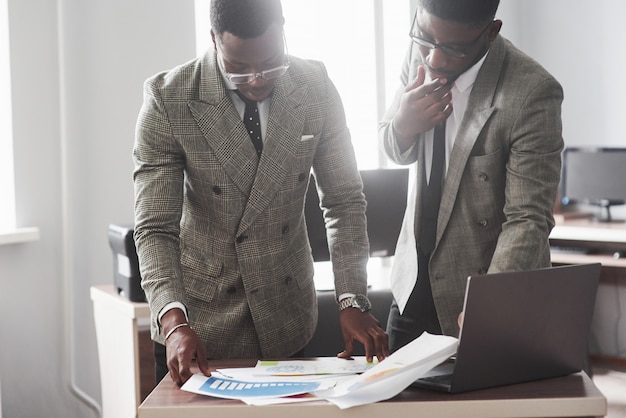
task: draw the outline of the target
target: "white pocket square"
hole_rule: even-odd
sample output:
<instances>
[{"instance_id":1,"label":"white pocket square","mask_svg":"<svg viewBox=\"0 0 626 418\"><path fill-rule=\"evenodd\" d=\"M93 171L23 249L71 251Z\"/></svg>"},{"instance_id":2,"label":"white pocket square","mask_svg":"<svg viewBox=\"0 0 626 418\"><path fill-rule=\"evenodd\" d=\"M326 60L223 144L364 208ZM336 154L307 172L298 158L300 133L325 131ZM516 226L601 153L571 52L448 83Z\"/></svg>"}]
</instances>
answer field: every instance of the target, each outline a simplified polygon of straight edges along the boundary
<instances>
[{"instance_id":1,"label":"white pocket square","mask_svg":"<svg viewBox=\"0 0 626 418\"><path fill-rule=\"evenodd\" d=\"M301 138L301 142L304 142L312 139L316 136L312 135L303 135Z\"/></svg>"}]
</instances>

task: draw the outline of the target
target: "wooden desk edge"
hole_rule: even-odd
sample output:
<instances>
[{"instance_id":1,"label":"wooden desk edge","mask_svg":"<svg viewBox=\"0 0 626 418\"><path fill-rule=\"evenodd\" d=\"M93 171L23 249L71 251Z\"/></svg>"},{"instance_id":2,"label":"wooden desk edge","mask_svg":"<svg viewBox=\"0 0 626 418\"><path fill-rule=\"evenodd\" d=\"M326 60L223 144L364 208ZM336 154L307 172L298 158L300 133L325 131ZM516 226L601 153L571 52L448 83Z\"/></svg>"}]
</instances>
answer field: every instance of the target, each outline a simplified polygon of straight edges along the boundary
<instances>
[{"instance_id":1,"label":"wooden desk edge","mask_svg":"<svg viewBox=\"0 0 626 418\"><path fill-rule=\"evenodd\" d=\"M380 416L413 417L417 415L426 416L454 417L463 416L468 418L489 417L512 418L521 413L526 417L559 417L604 416L607 412L607 400L585 373L579 373L571 376L511 386L511 393L517 393L519 389L527 388L530 392L534 388L550 385L549 380L555 380L553 384L559 384L559 379L570 386L575 385L581 396L563 394L552 397L537 398L530 396L519 398L488 397L480 399L472 399L472 392L454 395L410 389L390 400L342 410L336 406L326 401L273 405L255 407L236 400L217 399L180 390L166 377L139 407L138 418L164 418L176 415L188 418L197 418L211 416L246 418L274 418L295 416L302 418L362 417L364 413L368 416ZM507 391L507 386L481 392L482 395ZM411 396L422 396L422 399L410 400Z\"/></svg>"}]
</instances>

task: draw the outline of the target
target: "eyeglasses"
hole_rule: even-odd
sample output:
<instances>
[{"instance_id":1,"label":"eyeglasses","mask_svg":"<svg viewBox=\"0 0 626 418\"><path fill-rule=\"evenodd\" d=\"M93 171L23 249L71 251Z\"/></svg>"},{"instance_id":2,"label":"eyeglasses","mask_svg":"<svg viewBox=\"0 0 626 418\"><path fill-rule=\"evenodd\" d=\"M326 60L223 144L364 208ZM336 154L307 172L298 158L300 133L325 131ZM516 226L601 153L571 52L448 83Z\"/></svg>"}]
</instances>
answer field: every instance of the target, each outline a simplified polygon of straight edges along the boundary
<instances>
[{"instance_id":1,"label":"eyeglasses","mask_svg":"<svg viewBox=\"0 0 626 418\"><path fill-rule=\"evenodd\" d=\"M283 34L283 39L285 51L284 52L285 60L284 64L270 69L255 73L247 73L243 74L237 73L231 73L225 70L223 59L223 54L219 47L218 50L221 55L218 60L219 65L223 72L225 77L231 82L236 85L245 84L253 82L256 78L260 77L266 80L274 80L286 73L290 65L289 62L289 58L286 41Z\"/></svg>"},{"instance_id":2,"label":"eyeglasses","mask_svg":"<svg viewBox=\"0 0 626 418\"><path fill-rule=\"evenodd\" d=\"M413 42L423 47L431 49L439 49L447 55L457 58L463 58L467 56L468 52L482 37L491 26L492 22L487 25L475 39L462 45L456 46L441 44L425 39L419 35L422 31L417 22L417 13L416 11L409 35Z\"/></svg>"}]
</instances>

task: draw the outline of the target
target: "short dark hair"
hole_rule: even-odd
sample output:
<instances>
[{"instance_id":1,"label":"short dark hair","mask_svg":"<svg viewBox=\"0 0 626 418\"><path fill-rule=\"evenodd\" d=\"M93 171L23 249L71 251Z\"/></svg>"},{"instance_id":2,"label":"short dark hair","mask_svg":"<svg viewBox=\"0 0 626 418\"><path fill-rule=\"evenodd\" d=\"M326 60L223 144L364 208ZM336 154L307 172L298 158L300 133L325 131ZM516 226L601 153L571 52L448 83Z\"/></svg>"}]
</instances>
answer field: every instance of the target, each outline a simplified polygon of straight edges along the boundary
<instances>
[{"instance_id":1,"label":"short dark hair","mask_svg":"<svg viewBox=\"0 0 626 418\"><path fill-rule=\"evenodd\" d=\"M499 0L419 0L419 6L429 13L443 20L456 21L454 22L476 25L482 25L487 22L494 19L499 4Z\"/></svg>"},{"instance_id":2,"label":"short dark hair","mask_svg":"<svg viewBox=\"0 0 626 418\"><path fill-rule=\"evenodd\" d=\"M282 26L284 22L280 0L211 0L210 11L210 19L213 32L218 35L228 32L240 38L247 39L257 37L265 33L271 23L277 23Z\"/></svg>"}]
</instances>

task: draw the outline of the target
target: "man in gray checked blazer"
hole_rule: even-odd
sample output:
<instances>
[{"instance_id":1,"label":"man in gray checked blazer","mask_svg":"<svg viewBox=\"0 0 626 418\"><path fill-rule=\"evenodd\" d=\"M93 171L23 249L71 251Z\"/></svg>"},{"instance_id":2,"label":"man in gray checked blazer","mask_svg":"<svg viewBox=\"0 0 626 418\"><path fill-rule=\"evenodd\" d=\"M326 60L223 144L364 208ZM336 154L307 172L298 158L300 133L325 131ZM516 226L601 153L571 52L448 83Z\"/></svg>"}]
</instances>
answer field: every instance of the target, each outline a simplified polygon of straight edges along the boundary
<instances>
[{"instance_id":1,"label":"man in gray checked blazer","mask_svg":"<svg viewBox=\"0 0 626 418\"><path fill-rule=\"evenodd\" d=\"M196 358L201 371L208 373L206 358L280 358L294 355L310 341L317 324L317 302L313 279L313 263L303 211L311 169L315 176L327 228L337 296L341 309L340 320L347 349L340 356L350 356L355 339L366 345L366 356L382 359L388 354L387 335L368 311L366 267L368 256L364 195L340 98L321 63L287 56L280 0L213 0L211 6L212 37L215 48L202 57L149 79L144 86L144 103L138 119L134 151L135 213L135 235L143 284L152 314L151 328L158 362L167 360L167 368L157 378L169 371L173 380L180 385L190 377L191 358ZM257 152L242 121L247 101L257 102L263 147Z\"/></svg>"},{"instance_id":2,"label":"man in gray checked blazer","mask_svg":"<svg viewBox=\"0 0 626 418\"><path fill-rule=\"evenodd\" d=\"M394 298L387 328L392 352L425 331L457 336L459 332L458 320L463 306L466 280L469 275L550 267L550 258L548 237L554 223L552 212L560 176L562 141L561 108L563 93L560 84L541 66L516 48L499 34L502 22L494 19L498 4L498 0L420 0L411 30L412 43L402 69L402 86L380 126L381 142L389 156L398 164L412 164L414 171L403 227L398 243L391 280ZM425 192L429 187L428 175L433 164L434 126L445 124L445 157L441 196L432 223L422 219L426 204ZM432 247L420 242L421 232L436 225Z\"/></svg>"}]
</instances>

